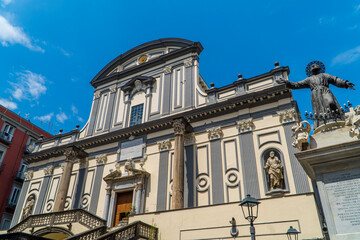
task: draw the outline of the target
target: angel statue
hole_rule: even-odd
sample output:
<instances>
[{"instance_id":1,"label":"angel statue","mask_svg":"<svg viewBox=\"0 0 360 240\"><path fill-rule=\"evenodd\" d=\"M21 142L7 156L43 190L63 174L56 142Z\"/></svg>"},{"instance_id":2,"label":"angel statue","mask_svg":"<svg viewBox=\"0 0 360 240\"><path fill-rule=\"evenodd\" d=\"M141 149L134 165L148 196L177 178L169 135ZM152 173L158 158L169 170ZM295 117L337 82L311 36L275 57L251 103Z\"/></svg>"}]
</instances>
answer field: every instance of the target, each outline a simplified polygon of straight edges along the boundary
<instances>
[{"instance_id":1,"label":"angel statue","mask_svg":"<svg viewBox=\"0 0 360 240\"><path fill-rule=\"evenodd\" d=\"M309 134L311 130L311 125L306 121L301 121L300 123L292 127L294 142L292 143L293 147L298 148L300 151L303 150L303 143L308 143L309 135ZM305 123L305 128L304 126Z\"/></svg>"},{"instance_id":2,"label":"angel statue","mask_svg":"<svg viewBox=\"0 0 360 240\"><path fill-rule=\"evenodd\" d=\"M307 65L306 70L307 78L301 81L297 82L291 82L287 80L282 78L276 81L281 84L285 83L287 87L292 89L311 88L311 98L313 111L315 120L314 121L314 129L321 125L326 123L326 120L345 120L344 114L338 102L333 94L329 88L329 84L332 84L338 87L343 88L349 88L355 90L354 84L346 80L343 80L339 78L326 73L325 72L325 66L322 62L318 61L312 61Z\"/></svg>"}]
</instances>

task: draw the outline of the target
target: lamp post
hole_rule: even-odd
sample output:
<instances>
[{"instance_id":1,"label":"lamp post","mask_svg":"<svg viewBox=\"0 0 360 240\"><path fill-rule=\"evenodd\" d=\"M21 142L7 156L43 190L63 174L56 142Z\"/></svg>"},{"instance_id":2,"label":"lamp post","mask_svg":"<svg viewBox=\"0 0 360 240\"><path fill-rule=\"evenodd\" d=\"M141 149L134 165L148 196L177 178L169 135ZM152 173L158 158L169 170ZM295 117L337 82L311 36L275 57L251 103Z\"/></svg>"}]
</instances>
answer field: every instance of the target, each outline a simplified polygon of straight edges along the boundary
<instances>
[{"instance_id":1,"label":"lamp post","mask_svg":"<svg viewBox=\"0 0 360 240\"><path fill-rule=\"evenodd\" d=\"M288 240L298 240L298 235L299 233L295 228L294 229L291 225L289 229L288 228L286 235L287 233Z\"/></svg>"},{"instance_id":2,"label":"lamp post","mask_svg":"<svg viewBox=\"0 0 360 240\"><path fill-rule=\"evenodd\" d=\"M239 205L241 206L244 216L244 218L250 222L250 228L251 240L255 240L255 228L253 224L258 215L258 205L261 203L252 197L251 197L249 193L246 198L242 200L240 204Z\"/></svg>"}]
</instances>

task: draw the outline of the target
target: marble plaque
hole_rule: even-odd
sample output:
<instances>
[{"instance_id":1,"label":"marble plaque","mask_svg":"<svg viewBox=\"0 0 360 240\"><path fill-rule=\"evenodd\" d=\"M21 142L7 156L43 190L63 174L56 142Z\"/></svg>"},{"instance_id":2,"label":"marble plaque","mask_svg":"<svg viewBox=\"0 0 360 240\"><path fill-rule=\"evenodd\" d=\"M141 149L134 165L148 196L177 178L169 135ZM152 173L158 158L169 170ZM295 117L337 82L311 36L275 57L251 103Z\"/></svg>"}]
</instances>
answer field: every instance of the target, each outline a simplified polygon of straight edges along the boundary
<instances>
[{"instance_id":1,"label":"marble plaque","mask_svg":"<svg viewBox=\"0 0 360 240\"><path fill-rule=\"evenodd\" d=\"M125 160L141 157L143 156L142 146L143 144L143 140L141 137L140 139L136 139L132 141L125 142L121 144L120 161Z\"/></svg>"},{"instance_id":2,"label":"marble plaque","mask_svg":"<svg viewBox=\"0 0 360 240\"><path fill-rule=\"evenodd\" d=\"M351 233L360 232L360 169L353 169L349 170L324 174L323 179L332 214L336 228L337 234Z\"/></svg>"}]
</instances>

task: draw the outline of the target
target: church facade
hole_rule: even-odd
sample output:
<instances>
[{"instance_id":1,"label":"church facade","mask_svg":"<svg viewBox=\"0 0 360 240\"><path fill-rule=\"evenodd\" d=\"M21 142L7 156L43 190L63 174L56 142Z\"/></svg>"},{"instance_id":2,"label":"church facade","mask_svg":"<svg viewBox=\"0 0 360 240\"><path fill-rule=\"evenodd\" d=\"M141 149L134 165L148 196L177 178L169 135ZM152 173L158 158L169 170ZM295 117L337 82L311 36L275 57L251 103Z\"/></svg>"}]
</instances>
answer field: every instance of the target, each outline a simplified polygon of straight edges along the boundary
<instances>
[{"instance_id":1,"label":"church facade","mask_svg":"<svg viewBox=\"0 0 360 240\"><path fill-rule=\"evenodd\" d=\"M247 79L240 77L231 84L216 89L212 83L209 87L199 73L199 56L203 48L200 43L176 38L154 40L138 46L119 56L105 66L94 78L91 83L95 90L89 119L83 129L78 129L37 142L34 152L24 158L29 165L9 233L21 232L53 239L73 238L92 234L90 239L102 239L113 234L120 234L131 226L140 225L148 232L143 237L149 239L219 239L234 238L230 233L232 217L236 220L237 239L249 238L249 223L244 219L239 202L248 194L260 201L258 217L255 222L257 239L286 239L286 232L291 225L300 232L299 239L323 239L322 222L311 181L293 154L297 151L292 145L292 128L299 119L298 109L290 90L275 81L281 78L288 79L290 69L277 64L268 72Z\"/></svg>"}]
</instances>

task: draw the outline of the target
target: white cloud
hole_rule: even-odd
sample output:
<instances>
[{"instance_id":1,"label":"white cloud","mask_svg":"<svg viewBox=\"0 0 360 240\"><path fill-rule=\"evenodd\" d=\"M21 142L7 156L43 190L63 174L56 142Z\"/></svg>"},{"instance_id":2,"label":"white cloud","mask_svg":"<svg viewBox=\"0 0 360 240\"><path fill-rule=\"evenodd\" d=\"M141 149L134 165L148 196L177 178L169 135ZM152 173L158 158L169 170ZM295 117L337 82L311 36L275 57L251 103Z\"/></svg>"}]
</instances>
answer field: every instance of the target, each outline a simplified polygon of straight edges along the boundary
<instances>
[{"instance_id":1,"label":"white cloud","mask_svg":"<svg viewBox=\"0 0 360 240\"><path fill-rule=\"evenodd\" d=\"M4 9L6 6L6 5L10 4L12 0L3 0L1 1L1 5Z\"/></svg>"},{"instance_id":2,"label":"white cloud","mask_svg":"<svg viewBox=\"0 0 360 240\"><path fill-rule=\"evenodd\" d=\"M84 119L82 117L78 116L77 117L78 121L83 122L84 122Z\"/></svg>"},{"instance_id":3,"label":"white cloud","mask_svg":"<svg viewBox=\"0 0 360 240\"><path fill-rule=\"evenodd\" d=\"M56 117L57 121L62 122L60 123L64 123L64 121L68 119L68 117L64 112L60 112L62 113L56 114Z\"/></svg>"},{"instance_id":4,"label":"white cloud","mask_svg":"<svg viewBox=\"0 0 360 240\"><path fill-rule=\"evenodd\" d=\"M17 109L17 105L16 103L11 101L7 99L0 99L0 104L7 108L11 110L13 110Z\"/></svg>"},{"instance_id":5,"label":"white cloud","mask_svg":"<svg viewBox=\"0 0 360 240\"><path fill-rule=\"evenodd\" d=\"M6 47L13 44L20 44L26 47L31 50L36 51L44 52L44 51L41 47L34 45L30 39L24 32L22 28L11 25L6 18L0 15L0 41L3 46Z\"/></svg>"},{"instance_id":6,"label":"white cloud","mask_svg":"<svg viewBox=\"0 0 360 240\"><path fill-rule=\"evenodd\" d=\"M77 113L78 115L78 110L73 104L71 107L72 113L76 115Z\"/></svg>"},{"instance_id":7,"label":"white cloud","mask_svg":"<svg viewBox=\"0 0 360 240\"><path fill-rule=\"evenodd\" d=\"M55 114L53 113L49 113L49 114L42 116L35 116L34 119L37 119L44 122L49 122L53 116Z\"/></svg>"},{"instance_id":8,"label":"white cloud","mask_svg":"<svg viewBox=\"0 0 360 240\"><path fill-rule=\"evenodd\" d=\"M69 57L69 56L73 55L71 53L67 51L60 47L59 48L60 52L65 56Z\"/></svg>"},{"instance_id":9,"label":"white cloud","mask_svg":"<svg viewBox=\"0 0 360 240\"><path fill-rule=\"evenodd\" d=\"M21 73L17 73L18 77L16 82L11 82L9 83L13 86L13 90L10 90L14 98L20 101L23 99L31 100L35 100L39 98L40 96L41 95L46 93L47 89L45 85L46 79L45 81L45 77L40 74L37 74L27 70L27 71Z\"/></svg>"},{"instance_id":10,"label":"white cloud","mask_svg":"<svg viewBox=\"0 0 360 240\"><path fill-rule=\"evenodd\" d=\"M332 65L339 64L348 64L353 62L359 59L360 57L360 46L357 46L357 47L346 51L339 54L335 57L334 57L332 61Z\"/></svg>"}]
</instances>

